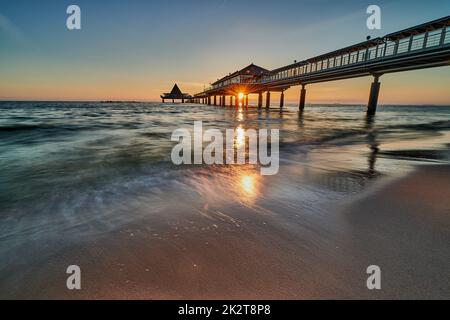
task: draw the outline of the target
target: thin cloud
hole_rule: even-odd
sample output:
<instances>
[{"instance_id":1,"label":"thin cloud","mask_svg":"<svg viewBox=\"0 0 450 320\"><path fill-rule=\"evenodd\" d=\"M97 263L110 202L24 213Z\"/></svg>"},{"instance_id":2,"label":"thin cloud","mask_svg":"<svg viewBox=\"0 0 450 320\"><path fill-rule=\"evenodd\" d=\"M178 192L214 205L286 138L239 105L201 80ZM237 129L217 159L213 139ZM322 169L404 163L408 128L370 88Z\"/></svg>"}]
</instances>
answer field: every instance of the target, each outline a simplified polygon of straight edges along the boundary
<instances>
[{"instance_id":1,"label":"thin cloud","mask_svg":"<svg viewBox=\"0 0 450 320\"><path fill-rule=\"evenodd\" d=\"M5 37L5 38L13 41L18 44L23 45L27 42L26 41L25 37L19 28L11 21L4 15L0 13L0 36Z\"/></svg>"}]
</instances>

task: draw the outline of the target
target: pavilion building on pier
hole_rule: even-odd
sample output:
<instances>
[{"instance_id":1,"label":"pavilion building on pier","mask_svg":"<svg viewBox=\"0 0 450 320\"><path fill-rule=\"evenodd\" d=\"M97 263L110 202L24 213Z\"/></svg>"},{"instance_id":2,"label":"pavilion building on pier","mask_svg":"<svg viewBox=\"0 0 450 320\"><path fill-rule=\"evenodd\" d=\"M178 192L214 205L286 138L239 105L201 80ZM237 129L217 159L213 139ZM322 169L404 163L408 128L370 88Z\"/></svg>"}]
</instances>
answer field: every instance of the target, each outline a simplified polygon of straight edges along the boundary
<instances>
[{"instance_id":1,"label":"pavilion building on pier","mask_svg":"<svg viewBox=\"0 0 450 320\"><path fill-rule=\"evenodd\" d=\"M164 104L166 100L172 100L172 103L176 102L174 101L177 100L181 100L182 104L183 103L186 101L190 101L192 98L192 96L186 93L182 93L177 84L175 84L171 92L169 93L165 93L162 95L161 96L162 101Z\"/></svg>"}]
</instances>

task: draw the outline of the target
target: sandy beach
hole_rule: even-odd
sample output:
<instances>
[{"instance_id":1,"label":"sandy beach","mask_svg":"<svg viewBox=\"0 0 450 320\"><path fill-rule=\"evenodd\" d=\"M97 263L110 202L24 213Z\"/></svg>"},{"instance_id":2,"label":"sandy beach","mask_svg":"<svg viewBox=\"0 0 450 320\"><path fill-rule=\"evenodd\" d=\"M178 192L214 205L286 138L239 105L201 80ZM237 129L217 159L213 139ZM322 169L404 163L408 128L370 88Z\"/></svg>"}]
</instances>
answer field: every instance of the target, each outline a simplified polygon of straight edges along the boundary
<instances>
[{"instance_id":1,"label":"sandy beach","mask_svg":"<svg viewBox=\"0 0 450 320\"><path fill-rule=\"evenodd\" d=\"M380 186L376 184L339 207L310 214L282 205L275 216L269 206L254 208L241 205L227 208L220 212L204 210L203 215L195 214L188 208L174 204L168 210L177 212L176 218L163 210L160 217L141 220L104 235L95 241L87 241L74 246L60 248L57 253L50 256L35 256L33 265L21 279L2 285L2 298L77 299L334 299L447 299L450 295L450 199L448 184L450 177L450 166L422 166L408 176ZM82 268L83 288L78 292L68 291L65 286L64 266L76 263ZM366 268L373 264L380 265L382 272L382 291L369 291L366 287Z\"/></svg>"}]
</instances>

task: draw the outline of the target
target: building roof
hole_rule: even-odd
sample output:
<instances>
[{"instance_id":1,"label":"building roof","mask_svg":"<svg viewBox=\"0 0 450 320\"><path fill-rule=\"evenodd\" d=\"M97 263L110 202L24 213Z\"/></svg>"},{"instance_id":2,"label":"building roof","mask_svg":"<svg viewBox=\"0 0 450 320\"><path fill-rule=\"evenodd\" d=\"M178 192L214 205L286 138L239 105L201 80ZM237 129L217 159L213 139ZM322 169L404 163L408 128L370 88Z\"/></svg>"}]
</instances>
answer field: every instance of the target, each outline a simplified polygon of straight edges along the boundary
<instances>
[{"instance_id":1,"label":"building roof","mask_svg":"<svg viewBox=\"0 0 450 320\"><path fill-rule=\"evenodd\" d=\"M170 94L171 95L182 95L182 93L177 84L175 84Z\"/></svg>"},{"instance_id":2,"label":"building roof","mask_svg":"<svg viewBox=\"0 0 450 320\"><path fill-rule=\"evenodd\" d=\"M271 72L268 70L259 66L255 65L253 63L248 66L242 69L228 75L218 80L211 85L214 85L240 75L246 75L261 76L270 74Z\"/></svg>"},{"instance_id":3,"label":"building roof","mask_svg":"<svg viewBox=\"0 0 450 320\"><path fill-rule=\"evenodd\" d=\"M180 99L189 98L190 96L190 95L186 93L182 93L177 84L176 83L170 93L164 93L161 97L165 99Z\"/></svg>"}]
</instances>

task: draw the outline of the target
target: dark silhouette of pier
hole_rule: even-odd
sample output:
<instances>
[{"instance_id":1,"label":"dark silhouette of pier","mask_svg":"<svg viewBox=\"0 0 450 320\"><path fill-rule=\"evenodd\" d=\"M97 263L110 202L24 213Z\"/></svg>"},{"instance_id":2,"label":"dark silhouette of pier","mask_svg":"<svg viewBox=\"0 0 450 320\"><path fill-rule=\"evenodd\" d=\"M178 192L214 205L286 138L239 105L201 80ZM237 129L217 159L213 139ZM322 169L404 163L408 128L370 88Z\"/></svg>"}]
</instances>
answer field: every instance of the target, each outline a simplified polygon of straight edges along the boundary
<instances>
[{"instance_id":1,"label":"dark silhouette of pier","mask_svg":"<svg viewBox=\"0 0 450 320\"><path fill-rule=\"evenodd\" d=\"M181 100L182 104L183 102L184 104L185 100L191 100L192 98L189 94L185 93L182 93L177 84L176 83L170 93L165 93L162 95L161 96L162 102L165 103L165 100L172 100L172 103L176 102L174 101L177 100Z\"/></svg>"},{"instance_id":2,"label":"dark silhouette of pier","mask_svg":"<svg viewBox=\"0 0 450 320\"><path fill-rule=\"evenodd\" d=\"M306 99L306 86L310 84L338 80L369 76L373 77L367 108L367 114L373 116L376 112L380 87L380 77L384 74L450 65L450 15L443 18L429 22L357 44L279 68L271 71L252 64L245 68L224 77L215 82L208 88L192 97L191 102L224 106L228 105L238 107L240 102L244 107L248 107L248 94L258 94L258 109L263 107L263 94L265 93L265 107L269 109L271 92L281 92L279 105L281 110L284 105L284 91L293 86L301 85L299 104L299 110L304 111Z\"/></svg>"}]
</instances>

